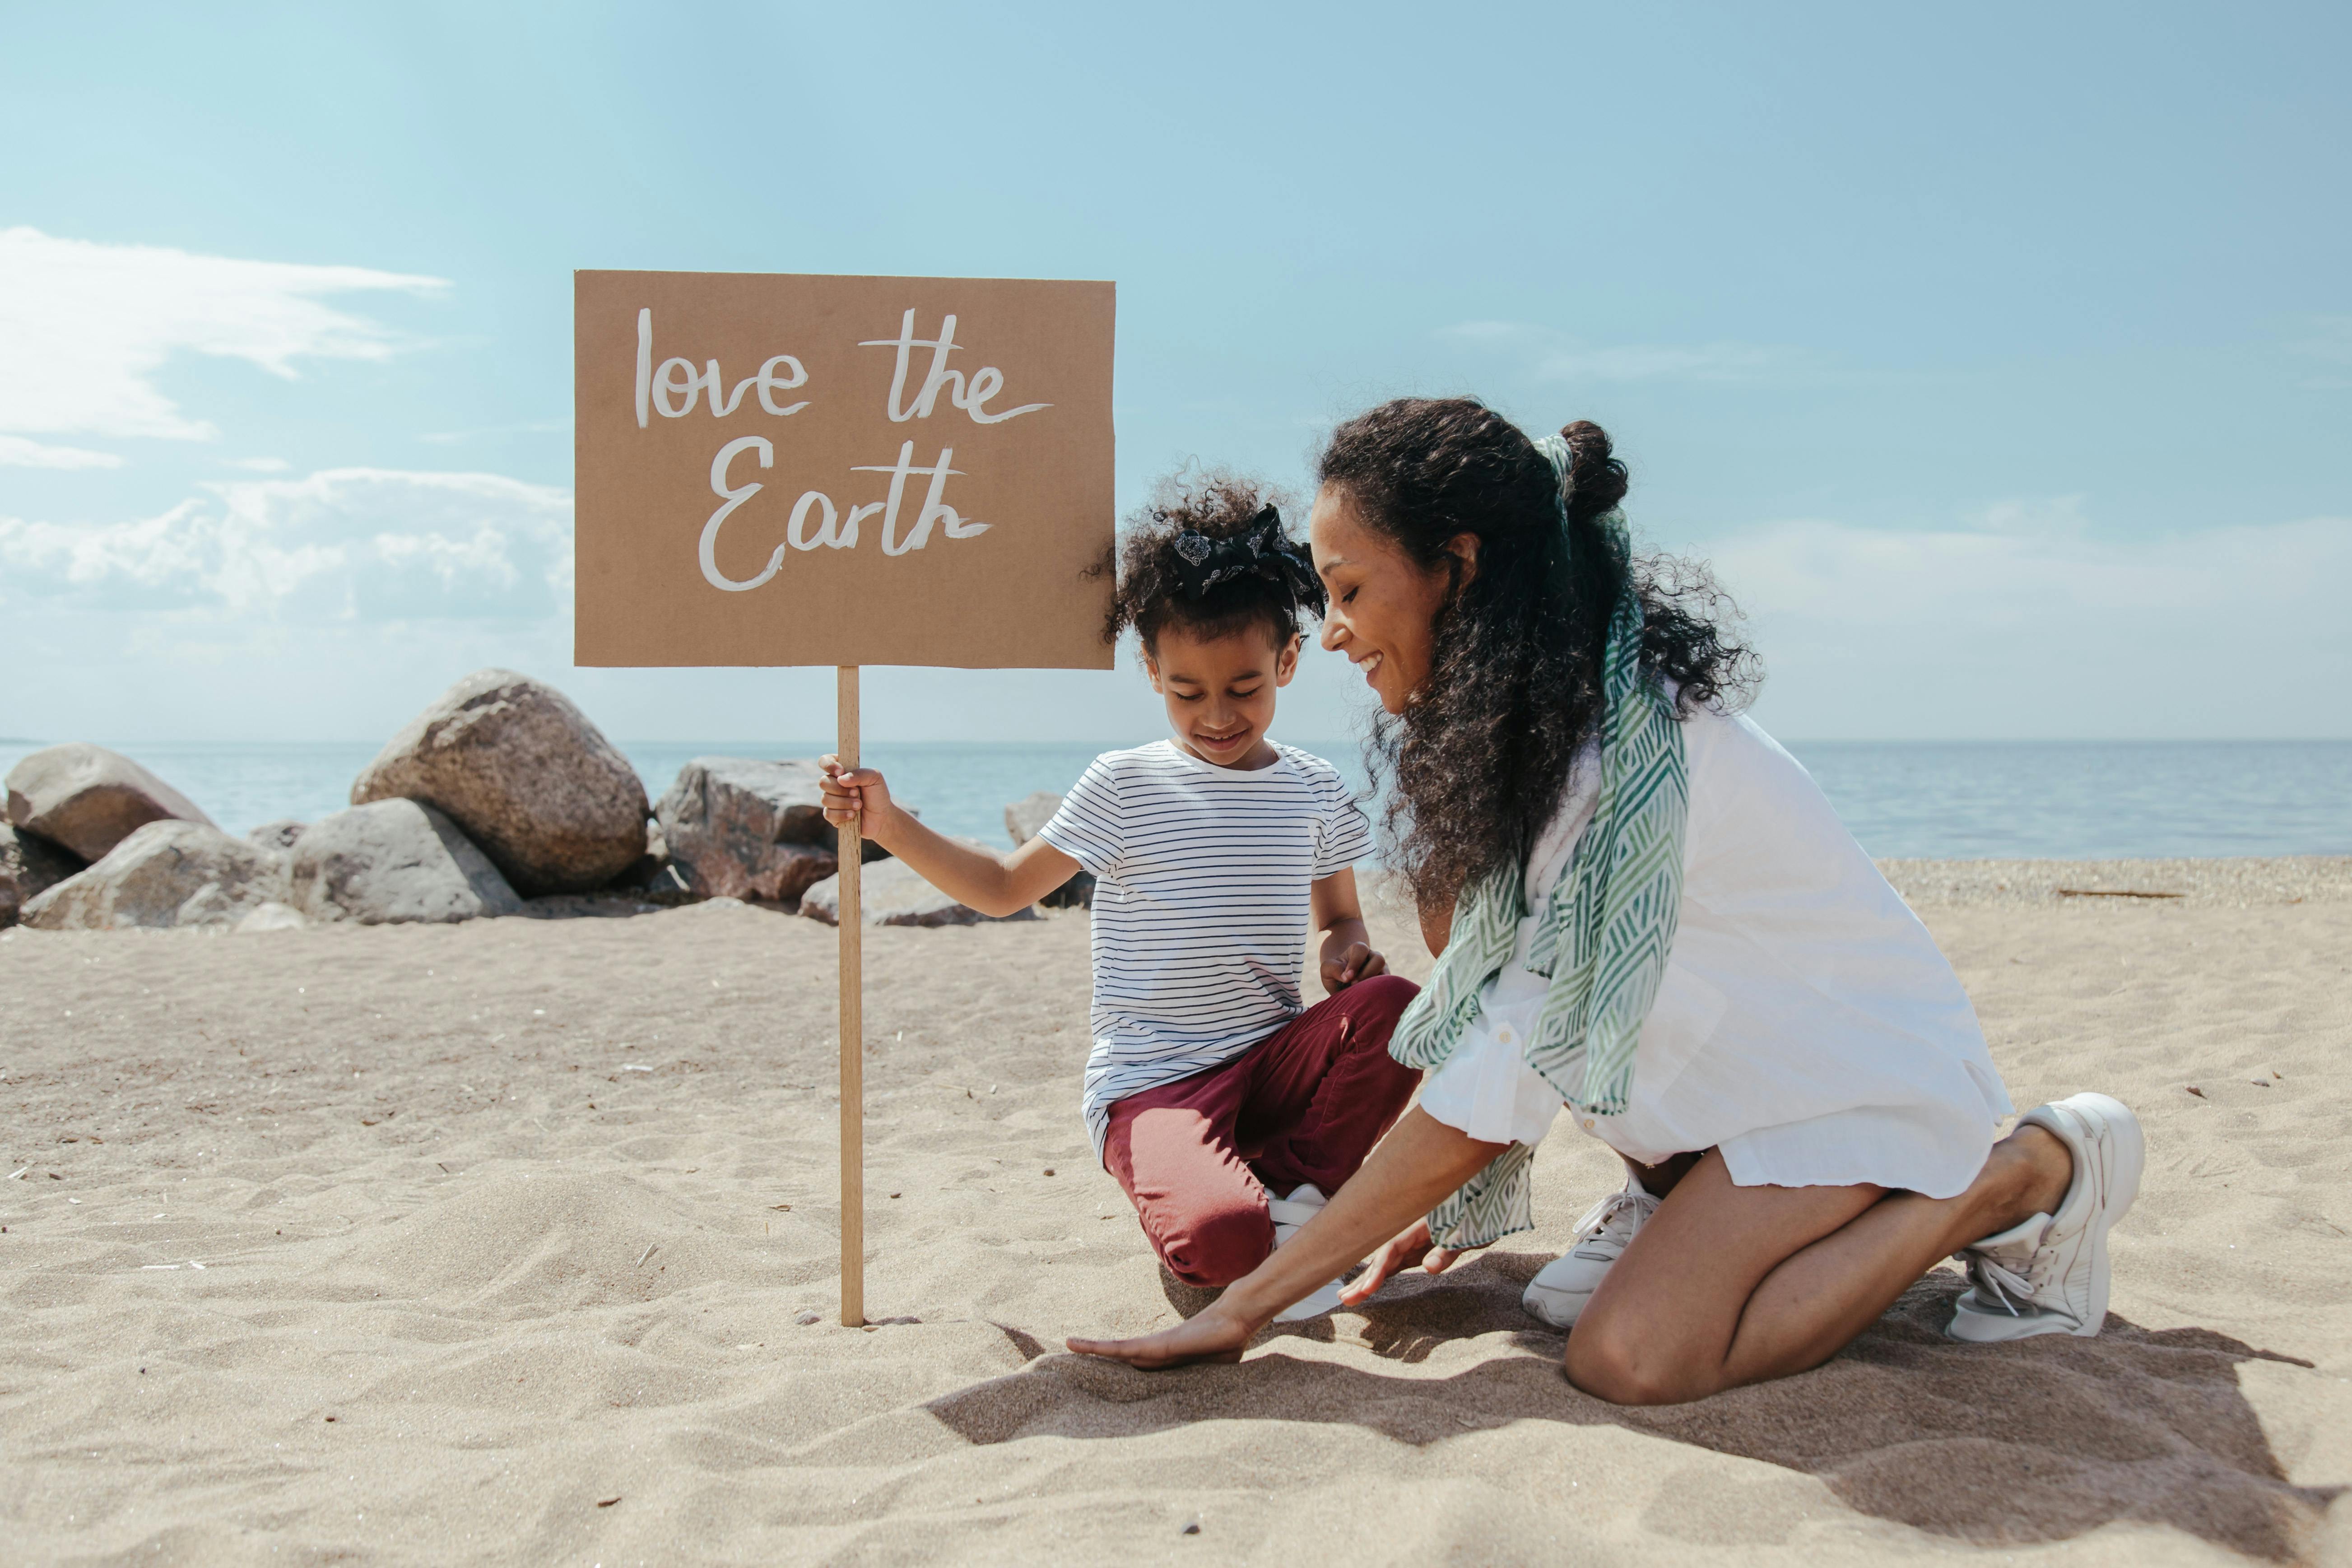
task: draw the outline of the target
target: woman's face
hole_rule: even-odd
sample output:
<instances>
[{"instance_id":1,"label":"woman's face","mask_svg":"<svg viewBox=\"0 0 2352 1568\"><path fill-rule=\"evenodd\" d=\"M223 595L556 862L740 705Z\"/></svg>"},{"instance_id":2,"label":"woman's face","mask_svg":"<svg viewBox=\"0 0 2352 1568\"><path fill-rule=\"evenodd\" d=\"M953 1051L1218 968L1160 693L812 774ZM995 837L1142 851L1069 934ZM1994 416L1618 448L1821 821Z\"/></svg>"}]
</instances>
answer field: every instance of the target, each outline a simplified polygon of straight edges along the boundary
<instances>
[{"instance_id":1,"label":"woman's face","mask_svg":"<svg viewBox=\"0 0 2352 1568\"><path fill-rule=\"evenodd\" d=\"M1309 521L1310 542L1315 563L1330 598L1319 637L1322 647L1343 652L1360 671L1388 712L1399 714L1427 677L1432 664L1432 623L1453 586L1449 572L1421 568L1392 541L1367 525L1346 492L1327 485L1318 492ZM1476 538L1465 533L1448 547L1475 571Z\"/></svg>"}]
</instances>

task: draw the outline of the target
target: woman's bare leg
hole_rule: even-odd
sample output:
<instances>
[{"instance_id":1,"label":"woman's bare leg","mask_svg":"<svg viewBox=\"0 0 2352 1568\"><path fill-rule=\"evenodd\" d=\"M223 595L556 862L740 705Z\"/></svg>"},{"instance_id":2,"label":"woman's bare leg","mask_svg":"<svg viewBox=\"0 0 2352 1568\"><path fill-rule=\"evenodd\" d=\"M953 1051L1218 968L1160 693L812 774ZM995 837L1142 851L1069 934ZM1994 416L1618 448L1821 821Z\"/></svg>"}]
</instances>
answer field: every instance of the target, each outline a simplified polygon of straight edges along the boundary
<instances>
[{"instance_id":1,"label":"woman's bare leg","mask_svg":"<svg viewBox=\"0 0 2352 1568\"><path fill-rule=\"evenodd\" d=\"M1716 1152L1698 1157L1611 1271L1570 1339L1565 1369L1577 1386L1617 1404L1672 1403L1803 1370L1833 1356L1942 1257L2061 1204L2072 1178L2072 1158L2055 1137L2028 1126L1999 1143L1969 1192L1946 1201L1871 1188L1737 1187ZM1331 1278L1479 1170L1501 1147L1476 1142L1415 1109L1409 1110L1332 1203L1293 1240L1200 1315L1166 1331L1129 1341L1070 1340L1070 1349L1155 1368L1204 1359L1233 1359L1273 1314ZM1429 1246L1425 1229L1396 1237L1349 1293L1358 1300Z\"/></svg>"},{"instance_id":2,"label":"woman's bare leg","mask_svg":"<svg viewBox=\"0 0 2352 1568\"><path fill-rule=\"evenodd\" d=\"M1674 1188L1596 1291L1569 1341L1564 1369L1576 1386L1617 1404L1675 1403L1804 1370L1827 1360L1880 1316L1904 1291L1943 1257L2040 1213L2055 1212L2072 1180L2072 1160L2063 1144L2039 1128L2026 1126L1996 1145L1975 1183L1961 1195L1942 1201L1872 1187L1739 1187L1732 1183L1719 1152L1708 1152Z\"/></svg>"}]
</instances>

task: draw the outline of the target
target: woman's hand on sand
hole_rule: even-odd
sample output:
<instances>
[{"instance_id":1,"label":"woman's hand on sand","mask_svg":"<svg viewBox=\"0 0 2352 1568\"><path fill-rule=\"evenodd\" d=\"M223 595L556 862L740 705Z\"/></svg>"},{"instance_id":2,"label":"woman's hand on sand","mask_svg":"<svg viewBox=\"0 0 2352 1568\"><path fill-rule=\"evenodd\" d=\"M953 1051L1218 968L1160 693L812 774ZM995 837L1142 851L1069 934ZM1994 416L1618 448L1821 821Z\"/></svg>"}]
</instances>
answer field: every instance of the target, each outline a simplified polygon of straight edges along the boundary
<instances>
[{"instance_id":1,"label":"woman's hand on sand","mask_svg":"<svg viewBox=\"0 0 2352 1568\"><path fill-rule=\"evenodd\" d=\"M877 838L892 804L887 782L878 771L871 769L844 769L837 755L827 753L819 760L824 775L821 786L825 819L837 828L855 825L863 837Z\"/></svg>"},{"instance_id":2,"label":"woman's hand on sand","mask_svg":"<svg viewBox=\"0 0 2352 1568\"><path fill-rule=\"evenodd\" d=\"M1339 1295L1342 1305L1355 1307L1368 1299L1391 1276L1419 1263L1430 1275L1443 1272L1462 1256L1462 1250L1434 1247L1426 1219L1416 1222L1383 1246L1354 1280L1344 1286Z\"/></svg>"},{"instance_id":3,"label":"woman's hand on sand","mask_svg":"<svg viewBox=\"0 0 2352 1568\"><path fill-rule=\"evenodd\" d=\"M1160 1370L1204 1361L1236 1363L1257 1327L1236 1315L1222 1311L1218 1302L1184 1322L1155 1334L1133 1339L1101 1341L1072 1337L1066 1341L1068 1350L1076 1353L1118 1360L1143 1370Z\"/></svg>"},{"instance_id":4,"label":"woman's hand on sand","mask_svg":"<svg viewBox=\"0 0 2352 1568\"><path fill-rule=\"evenodd\" d=\"M1340 953L1325 955L1320 963L1320 976L1327 994L1334 994L1361 980L1389 973L1384 956L1363 942L1351 942Z\"/></svg>"}]
</instances>

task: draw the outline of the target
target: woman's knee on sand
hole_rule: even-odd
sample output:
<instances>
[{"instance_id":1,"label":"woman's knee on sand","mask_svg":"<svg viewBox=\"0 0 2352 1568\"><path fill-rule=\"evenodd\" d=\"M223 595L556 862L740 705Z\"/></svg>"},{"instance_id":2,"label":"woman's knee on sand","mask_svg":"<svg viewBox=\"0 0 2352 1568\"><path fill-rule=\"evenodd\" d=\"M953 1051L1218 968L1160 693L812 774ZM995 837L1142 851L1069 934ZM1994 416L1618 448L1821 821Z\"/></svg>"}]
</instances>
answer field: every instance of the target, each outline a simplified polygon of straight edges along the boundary
<instances>
[{"instance_id":1,"label":"woman's knee on sand","mask_svg":"<svg viewBox=\"0 0 2352 1568\"><path fill-rule=\"evenodd\" d=\"M1645 1405L1684 1403L1718 1392L1724 1385L1721 1358L1690 1353L1692 1347L1673 1342L1644 1312L1609 1310L1598 1300L1576 1321L1563 1356L1563 1371L1569 1382L1581 1391L1612 1405Z\"/></svg>"}]
</instances>

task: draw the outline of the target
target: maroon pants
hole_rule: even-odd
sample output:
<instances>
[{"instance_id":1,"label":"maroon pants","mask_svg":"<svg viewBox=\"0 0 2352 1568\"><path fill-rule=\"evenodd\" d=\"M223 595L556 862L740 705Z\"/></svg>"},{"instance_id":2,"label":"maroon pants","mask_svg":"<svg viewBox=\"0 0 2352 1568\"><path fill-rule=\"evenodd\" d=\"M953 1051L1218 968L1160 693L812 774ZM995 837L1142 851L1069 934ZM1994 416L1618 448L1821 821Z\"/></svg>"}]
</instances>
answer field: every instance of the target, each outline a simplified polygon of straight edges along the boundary
<instances>
[{"instance_id":1,"label":"maroon pants","mask_svg":"<svg viewBox=\"0 0 2352 1568\"><path fill-rule=\"evenodd\" d=\"M1132 1200L1147 1236L1171 1271L1195 1286L1223 1286L1253 1270L1275 1245L1266 1191L1284 1194L1309 1182L1330 1196L1347 1181L1409 1101L1421 1074L1394 1062L1386 1052L1391 1030L1418 987L1401 977L1382 975L1359 982L1311 1008L1229 1063L1117 1101L1111 1109L1104 1163Z\"/></svg>"}]
</instances>

